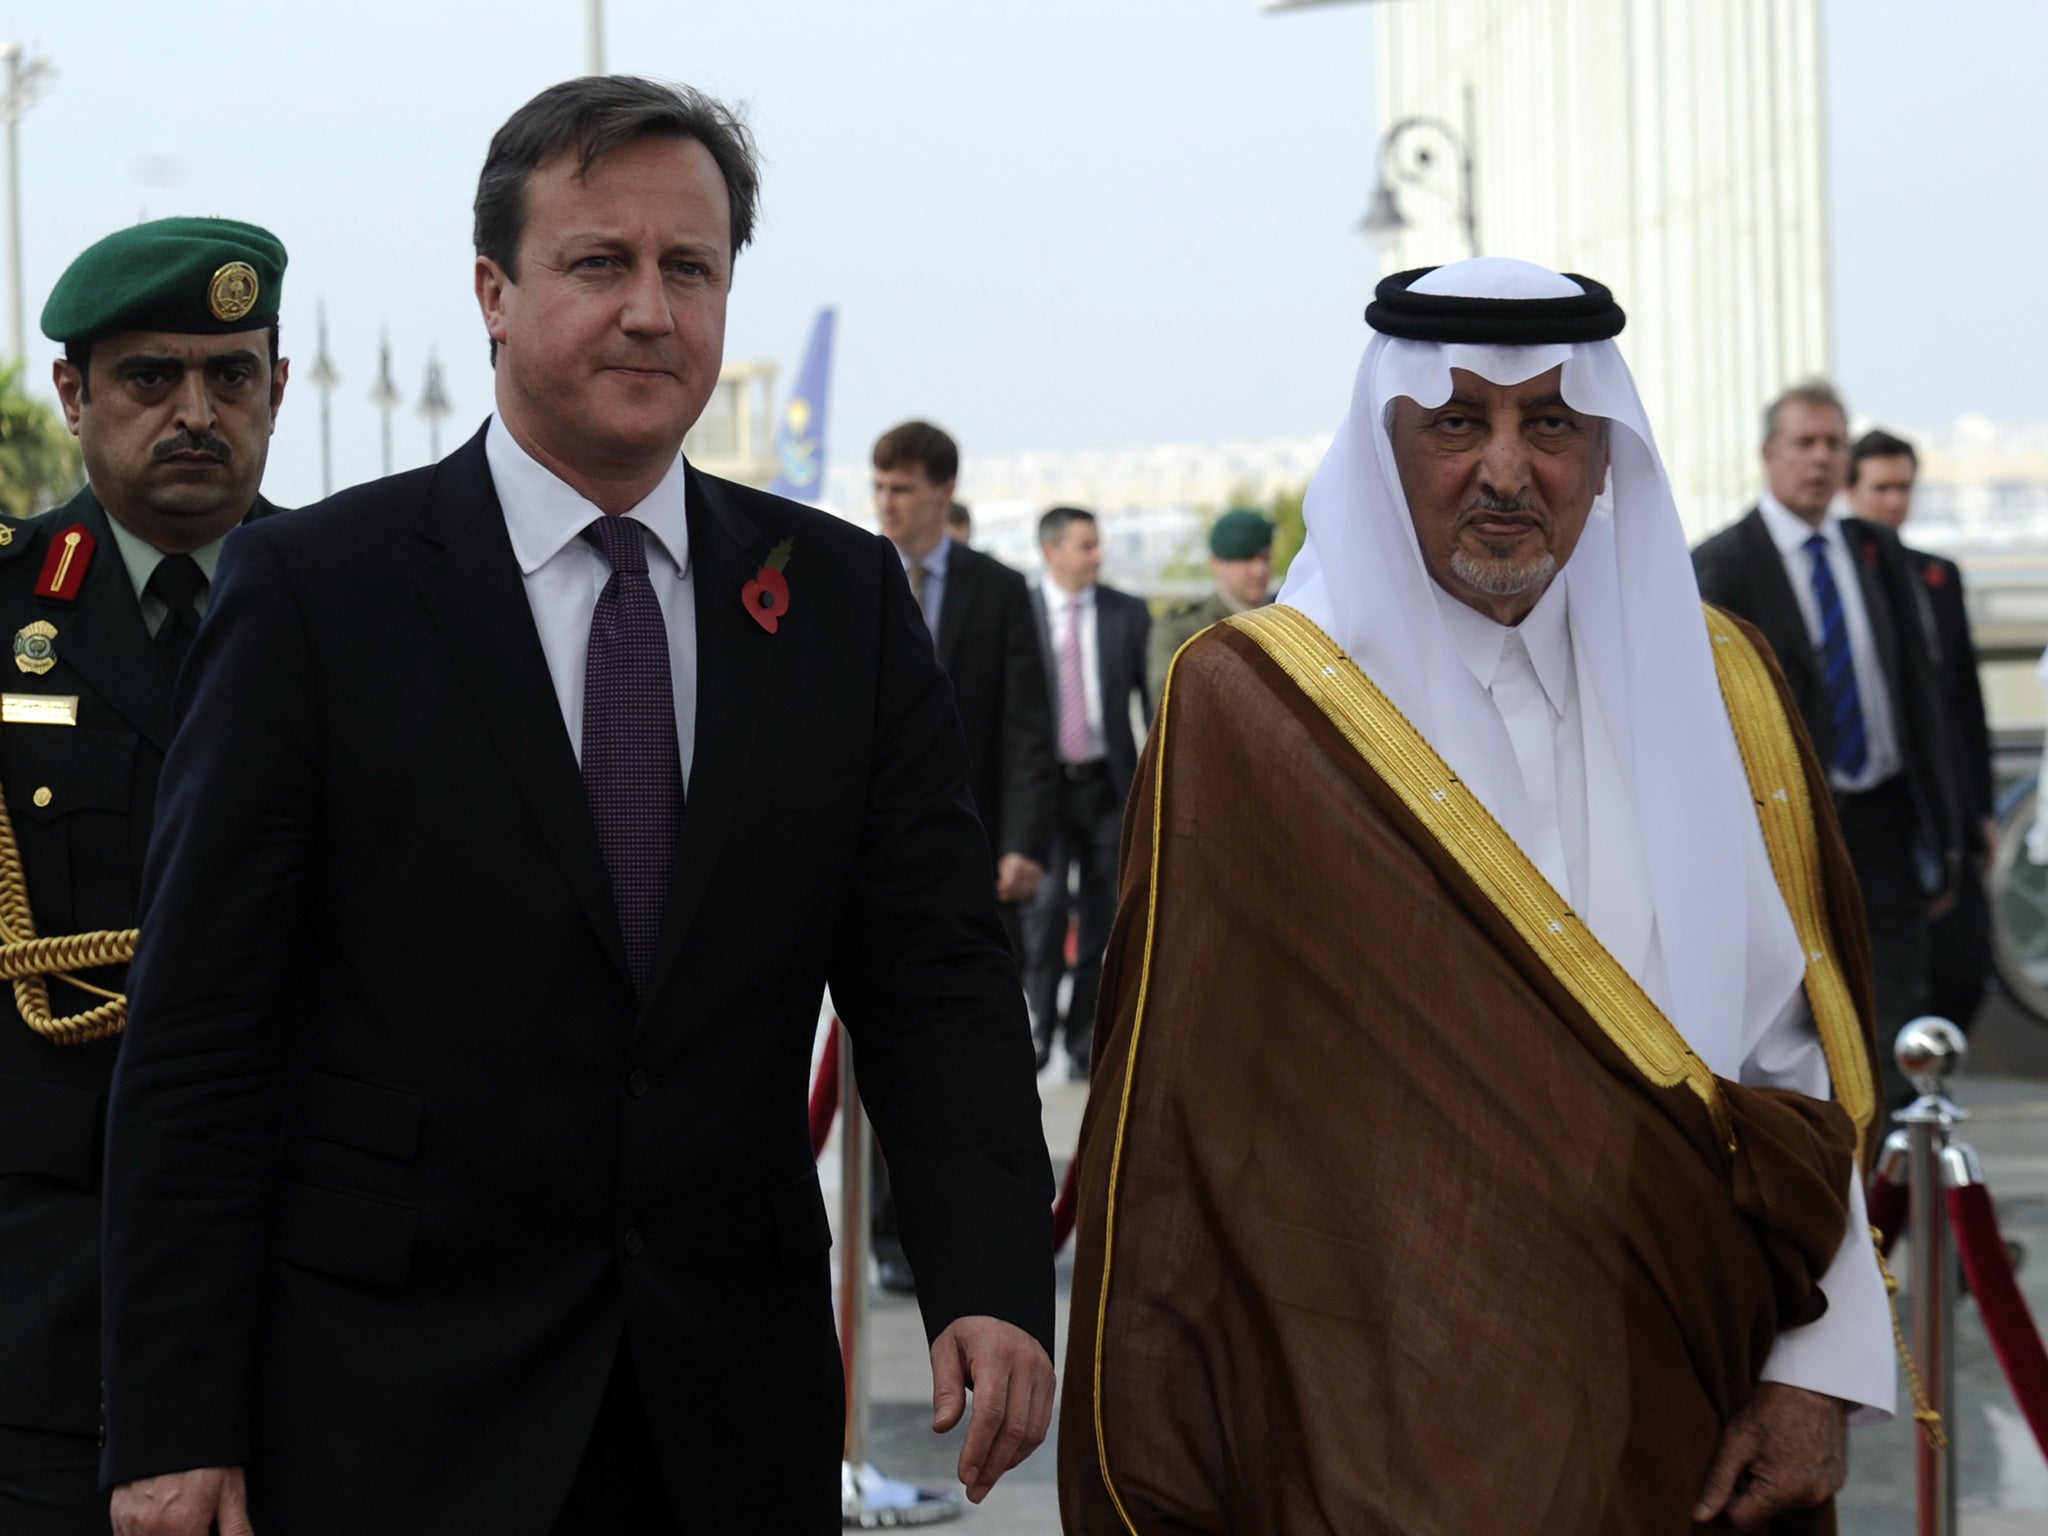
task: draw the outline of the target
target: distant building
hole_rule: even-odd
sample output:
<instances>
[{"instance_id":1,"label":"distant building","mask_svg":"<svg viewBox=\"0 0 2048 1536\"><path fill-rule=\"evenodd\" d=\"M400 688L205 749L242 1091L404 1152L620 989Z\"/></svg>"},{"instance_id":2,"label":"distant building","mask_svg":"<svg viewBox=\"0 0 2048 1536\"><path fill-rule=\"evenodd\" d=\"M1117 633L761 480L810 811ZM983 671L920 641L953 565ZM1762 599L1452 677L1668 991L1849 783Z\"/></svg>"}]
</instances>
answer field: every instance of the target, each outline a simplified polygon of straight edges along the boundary
<instances>
[{"instance_id":1,"label":"distant building","mask_svg":"<svg viewBox=\"0 0 2048 1536\"><path fill-rule=\"evenodd\" d=\"M1147 595L1196 594L1210 586L1204 540L1208 521L1237 500L1263 501L1305 487L1330 444L1327 435L1205 445L1182 443L1115 449L963 457L958 493L974 508L976 546L1035 577L1039 564L1035 524L1044 510L1064 503L1097 513L1105 552L1104 580ZM848 466L828 472L829 501L853 520L872 523L865 466Z\"/></svg>"},{"instance_id":2,"label":"distant building","mask_svg":"<svg viewBox=\"0 0 2048 1536\"><path fill-rule=\"evenodd\" d=\"M685 438L684 453L691 464L706 473L765 489L776 477L778 469L774 453L776 433L775 397L776 367L771 363L727 360L721 368L719 380L702 414Z\"/></svg>"}]
</instances>

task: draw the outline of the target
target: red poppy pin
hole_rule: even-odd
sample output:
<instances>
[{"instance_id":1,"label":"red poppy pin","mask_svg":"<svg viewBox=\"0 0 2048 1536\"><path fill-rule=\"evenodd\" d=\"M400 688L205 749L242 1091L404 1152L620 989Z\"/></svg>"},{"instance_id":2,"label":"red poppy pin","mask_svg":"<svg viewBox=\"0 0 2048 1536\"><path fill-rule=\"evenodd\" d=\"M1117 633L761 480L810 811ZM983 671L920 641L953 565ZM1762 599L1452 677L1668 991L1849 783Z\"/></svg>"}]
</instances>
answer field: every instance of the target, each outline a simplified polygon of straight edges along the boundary
<instances>
[{"instance_id":1,"label":"red poppy pin","mask_svg":"<svg viewBox=\"0 0 2048 1536\"><path fill-rule=\"evenodd\" d=\"M1939 589L1946 586L1948 579L1947 571L1941 565L1931 564L1924 568L1923 574L1926 585L1932 589Z\"/></svg>"},{"instance_id":2,"label":"red poppy pin","mask_svg":"<svg viewBox=\"0 0 2048 1536\"><path fill-rule=\"evenodd\" d=\"M748 613L767 633L774 634L778 631L780 617L787 613L790 600L789 588L784 571L793 551L794 540L786 538L774 546L756 575L743 587L743 600Z\"/></svg>"}]
</instances>

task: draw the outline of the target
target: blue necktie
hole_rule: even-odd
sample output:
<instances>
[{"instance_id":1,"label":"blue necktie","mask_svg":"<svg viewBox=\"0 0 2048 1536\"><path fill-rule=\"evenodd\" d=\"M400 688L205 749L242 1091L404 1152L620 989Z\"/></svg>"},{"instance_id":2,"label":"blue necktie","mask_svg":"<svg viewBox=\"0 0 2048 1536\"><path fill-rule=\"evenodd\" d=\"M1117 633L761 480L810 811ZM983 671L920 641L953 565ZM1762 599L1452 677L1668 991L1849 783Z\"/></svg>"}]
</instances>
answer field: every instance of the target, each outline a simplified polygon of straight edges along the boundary
<instances>
[{"instance_id":1,"label":"blue necktie","mask_svg":"<svg viewBox=\"0 0 2048 1536\"><path fill-rule=\"evenodd\" d=\"M624 516L604 516L592 523L583 534L603 555L612 572L595 604L588 646L583 715L581 769L624 940L629 974L643 996L649 986L683 803L680 757L665 623L648 574L642 525Z\"/></svg>"},{"instance_id":2,"label":"blue necktie","mask_svg":"<svg viewBox=\"0 0 2048 1536\"><path fill-rule=\"evenodd\" d=\"M1828 698L1832 736L1831 766L1850 778L1862 774L1868 763L1868 743L1842 599L1827 557L1827 539L1817 533L1804 543L1812 562L1811 582L1821 626L1820 652Z\"/></svg>"}]
</instances>

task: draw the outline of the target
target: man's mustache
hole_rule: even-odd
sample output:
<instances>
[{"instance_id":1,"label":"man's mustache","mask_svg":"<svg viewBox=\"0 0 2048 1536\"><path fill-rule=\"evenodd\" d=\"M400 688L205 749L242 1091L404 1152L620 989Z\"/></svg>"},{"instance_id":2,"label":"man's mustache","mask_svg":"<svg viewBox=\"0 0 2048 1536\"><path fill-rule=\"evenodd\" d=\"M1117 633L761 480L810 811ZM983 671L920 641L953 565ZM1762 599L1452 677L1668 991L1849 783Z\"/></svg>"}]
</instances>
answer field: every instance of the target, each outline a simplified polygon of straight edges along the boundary
<instances>
[{"instance_id":1,"label":"man's mustache","mask_svg":"<svg viewBox=\"0 0 2048 1536\"><path fill-rule=\"evenodd\" d=\"M225 463L232 455L233 449L226 441L209 433L199 433L184 431L154 446L152 450L152 460L159 461L179 453L204 453Z\"/></svg>"},{"instance_id":2,"label":"man's mustache","mask_svg":"<svg viewBox=\"0 0 2048 1536\"><path fill-rule=\"evenodd\" d=\"M1503 498L1489 492L1481 491L1471 500L1461 514L1459 520L1460 527L1479 513L1521 513L1534 517L1540 523L1547 523L1547 517L1543 510L1526 496Z\"/></svg>"}]
</instances>

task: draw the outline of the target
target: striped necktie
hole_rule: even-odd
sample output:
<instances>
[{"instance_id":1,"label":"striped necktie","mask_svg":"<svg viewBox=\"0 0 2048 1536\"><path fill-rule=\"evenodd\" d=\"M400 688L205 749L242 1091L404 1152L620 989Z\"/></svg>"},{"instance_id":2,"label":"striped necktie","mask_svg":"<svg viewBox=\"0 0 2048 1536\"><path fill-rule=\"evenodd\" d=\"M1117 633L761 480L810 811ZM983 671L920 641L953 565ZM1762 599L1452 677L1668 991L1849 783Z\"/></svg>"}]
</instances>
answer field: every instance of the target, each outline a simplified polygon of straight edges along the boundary
<instances>
[{"instance_id":1,"label":"striped necktie","mask_svg":"<svg viewBox=\"0 0 2048 1536\"><path fill-rule=\"evenodd\" d=\"M1868 743L1842 597L1827 557L1827 540L1816 532L1803 545L1811 559L1811 583L1821 627L1820 652L1829 705L1832 746L1829 760L1832 767L1851 779L1861 774L1868 765Z\"/></svg>"}]
</instances>

